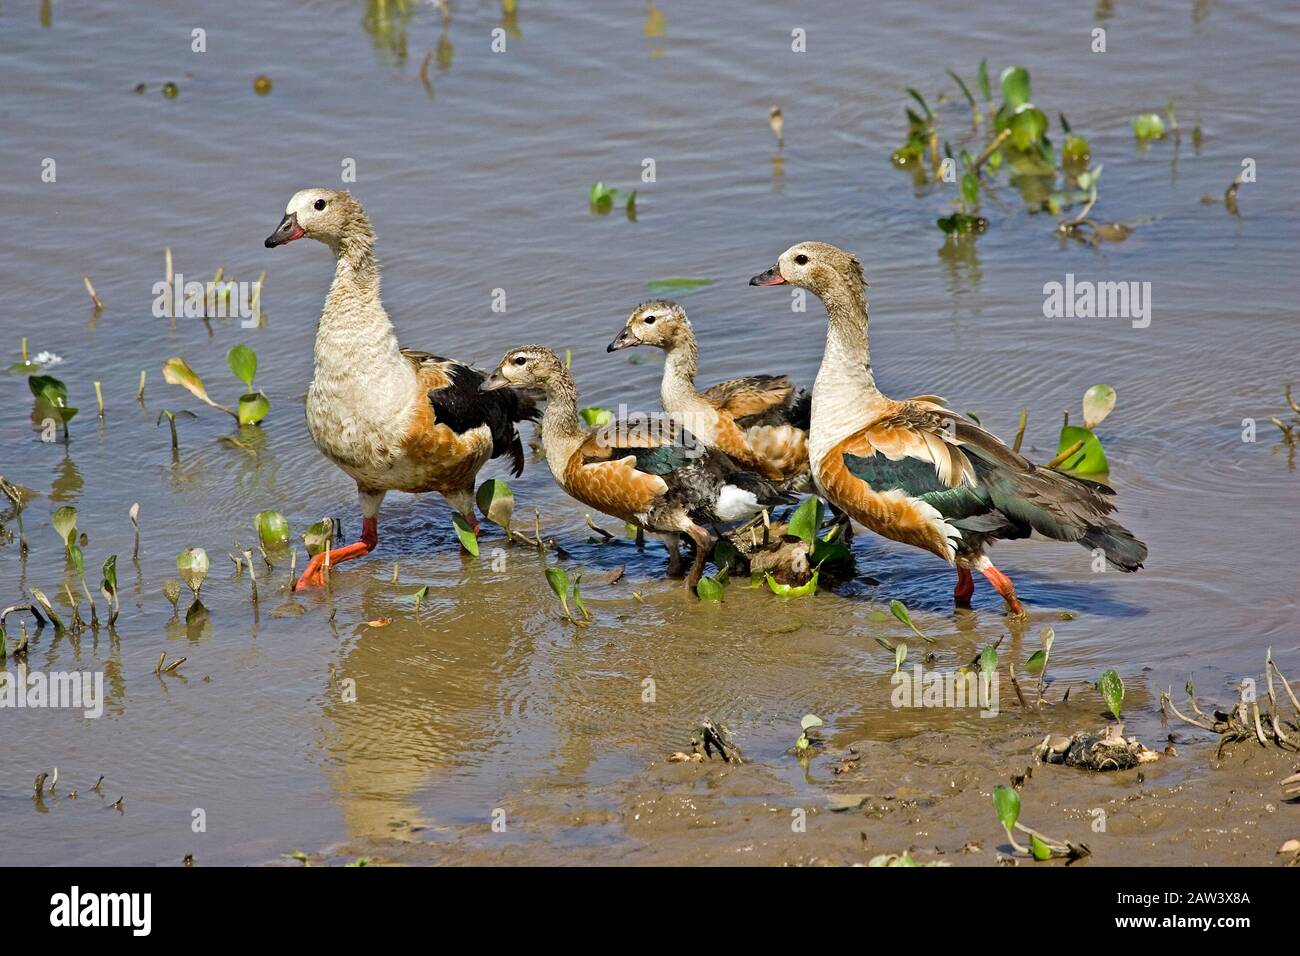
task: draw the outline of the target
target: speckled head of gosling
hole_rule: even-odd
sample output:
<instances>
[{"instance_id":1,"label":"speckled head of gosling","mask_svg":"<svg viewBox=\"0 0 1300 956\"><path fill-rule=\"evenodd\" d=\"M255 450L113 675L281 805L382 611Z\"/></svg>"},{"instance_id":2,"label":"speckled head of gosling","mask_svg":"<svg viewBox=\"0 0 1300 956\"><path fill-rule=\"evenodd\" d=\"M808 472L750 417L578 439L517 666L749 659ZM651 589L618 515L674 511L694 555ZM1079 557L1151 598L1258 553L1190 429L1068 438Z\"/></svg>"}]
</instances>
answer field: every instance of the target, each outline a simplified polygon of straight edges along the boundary
<instances>
[{"instance_id":1,"label":"speckled head of gosling","mask_svg":"<svg viewBox=\"0 0 1300 956\"><path fill-rule=\"evenodd\" d=\"M839 290L858 291L865 285L861 264L855 256L829 244L818 242L801 242L787 249L772 268L751 278L749 285L758 286L789 284L806 289L821 297Z\"/></svg>"},{"instance_id":2,"label":"speckled head of gosling","mask_svg":"<svg viewBox=\"0 0 1300 956\"><path fill-rule=\"evenodd\" d=\"M482 382L480 390L489 391L507 387L545 387L557 374L565 372L562 360L551 350L541 345L528 345L508 351L491 375Z\"/></svg>"},{"instance_id":3,"label":"speckled head of gosling","mask_svg":"<svg viewBox=\"0 0 1300 956\"><path fill-rule=\"evenodd\" d=\"M334 248L344 239L356 235L369 234L369 224L359 202L347 192L324 188L309 188L298 191L290 200L280 224L264 244L269 249L305 237L315 239Z\"/></svg>"},{"instance_id":4,"label":"speckled head of gosling","mask_svg":"<svg viewBox=\"0 0 1300 956\"><path fill-rule=\"evenodd\" d=\"M675 302L667 300L652 300L639 306L631 313L623 329L607 347L608 352L644 345L654 346L667 350L692 335L692 327L683 308Z\"/></svg>"}]
</instances>

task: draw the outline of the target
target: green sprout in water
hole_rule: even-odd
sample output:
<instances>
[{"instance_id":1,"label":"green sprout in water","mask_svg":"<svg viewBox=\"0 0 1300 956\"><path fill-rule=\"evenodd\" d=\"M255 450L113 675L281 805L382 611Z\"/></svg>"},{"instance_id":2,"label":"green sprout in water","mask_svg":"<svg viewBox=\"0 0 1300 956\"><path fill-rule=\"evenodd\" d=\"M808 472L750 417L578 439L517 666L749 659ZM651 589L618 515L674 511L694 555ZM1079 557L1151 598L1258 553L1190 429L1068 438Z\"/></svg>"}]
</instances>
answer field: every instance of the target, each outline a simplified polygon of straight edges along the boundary
<instances>
[{"instance_id":1,"label":"green sprout in water","mask_svg":"<svg viewBox=\"0 0 1300 956\"><path fill-rule=\"evenodd\" d=\"M1106 703L1109 711L1117 722L1122 722L1122 707L1125 695L1125 688L1122 680L1114 668L1104 671L1097 682L1096 687Z\"/></svg>"},{"instance_id":2,"label":"green sprout in water","mask_svg":"<svg viewBox=\"0 0 1300 956\"><path fill-rule=\"evenodd\" d=\"M801 735L796 741L794 749L800 755L804 754L814 743L816 738L810 739L808 731L824 726L823 719L812 713L804 715L801 721Z\"/></svg>"},{"instance_id":3,"label":"green sprout in water","mask_svg":"<svg viewBox=\"0 0 1300 956\"><path fill-rule=\"evenodd\" d=\"M596 181L589 191L589 205L592 212L597 215L607 215L615 203L623 204L628 221L636 222L636 191L626 194L617 189L610 187L601 181Z\"/></svg>"},{"instance_id":4,"label":"green sprout in water","mask_svg":"<svg viewBox=\"0 0 1300 956\"><path fill-rule=\"evenodd\" d=\"M1091 386L1085 393L1083 399L1083 426L1070 425L1067 412L1061 431L1058 443L1058 454L1045 466L1078 476L1104 478L1108 472L1109 466L1100 441L1092 429L1109 415L1116 402L1116 393L1113 387L1103 384Z\"/></svg>"},{"instance_id":5,"label":"green sprout in water","mask_svg":"<svg viewBox=\"0 0 1300 956\"><path fill-rule=\"evenodd\" d=\"M460 513L452 513L453 527L462 547L472 556L476 557L480 554L477 535L466 519Z\"/></svg>"},{"instance_id":6,"label":"green sprout in water","mask_svg":"<svg viewBox=\"0 0 1300 956\"><path fill-rule=\"evenodd\" d=\"M476 495L476 502L479 510L486 519L504 529L507 540L511 539L510 528L515 502L512 490L506 481L499 479L488 479L481 484Z\"/></svg>"},{"instance_id":7,"label":"green sprout in water","mask_svg":"<svg viewBox=\"0 0 1300 956\"><path fill-rule=\"evenodd\" d=\"M117 588L116 561L116 555L110 555L103 564L100 590L106 601L109 609L109 615L108 626L113 627L120 612L120 605Z\"/></svg>"},{"instance_id":8,"label":"green sprout in water","mask_svg":"<svg viewBox=\"0 0 1300 956\"><path fill-rule=\"evenodd\" d=\"M1076 844L1055 840L1019 822L1021 807L1020 795L1015 789L1007 785L996 785L993 792L995 811L1014 851L1042 862L1055 857L1073 860L1091 854L1086 844ZM1026 847L1017 842L1014 834L1017 830L1029 835L1030 845Z\"/></svg>"},{"instance_id":9,"label":"green sprout in water","mask_svg":"<svg viewBox=\"0 0 1300 956\"><path fill-rule=\"evenodd\" d=\"M569 575L564 569L557 566L546 567L545 573L546 579L553 593L559 598L567 618L572 623L578 626L585 626L591 620L591 616L582 600L580 593L581 575L576 576L570 585ZM570 595L581 616L577 618L570 607Z\"/></svg>"},{"instance_id":10,"label":"green sprout in water","mask_svg":"<svg viewBox=\"0 0 1300 956\"><path fill-rule=\"evenodd\" d=\"M221 404L211 399L203 382L196 372L179 356L170 357L163 365L163 374L165 382L182 387L205 403L234 417L241 426L258 424L264 419L269 409L269 400L263 392L253 390L253 383L257 367L256 353L246 345L239 344L231 348L227 355L227 364L248 390L239 397L236 410Z\"/></svg>"},{"instance_id":11,"label":"green sprout in water","mask_svg":"<svg viewBox=\"0 0 1300 956\"><path fill-rule=\"evenodd\" d=\"M201 606L201 589L209 569L209 560L203 548L189 548L179 553L176 564L178 572L182 580L194 595L194 606Z\"/></svg>"},{"instance_id":12,"label":"green sprout in water","mask_svg":"<svg viewBox=\"0 0 1300 956\"><path fill-rule=\"evenodd\" d=\"M288 550L290 541L290 529L288 521L282 513L272 510L266 510L257 514L254 519L260 547L264 557L269 561L269 557L282 555Z\"/></svg>"},{"instance_id":13,"label":"green sprout in water","mask_svg":"<svg viewBox=\"0 0 1300 956\"><path fill-rule=\"evenodd\" d=\"M78 408L68 406L68 394L66 386L63 382L51 376L43 375L33 375L28 378L28 386L36 400L37 416L42 419L50 419L62 425L65 445L69 442L68 424L77 413Z\"/></svg>"},{"instance_id":14,"label":"green sprout in water","mask_svg":"<svg viewBox=\"0 0 1300 956\"><path fill-rule=\"evenodd\" d=\"M902 602L898 600L891 600L889 607L891 614L898 620L909 628L919 637L923 640L929 643L934 643L935 639L930 638L916 627L911 619L906 605Z\"/></svg>"}]
</instances>

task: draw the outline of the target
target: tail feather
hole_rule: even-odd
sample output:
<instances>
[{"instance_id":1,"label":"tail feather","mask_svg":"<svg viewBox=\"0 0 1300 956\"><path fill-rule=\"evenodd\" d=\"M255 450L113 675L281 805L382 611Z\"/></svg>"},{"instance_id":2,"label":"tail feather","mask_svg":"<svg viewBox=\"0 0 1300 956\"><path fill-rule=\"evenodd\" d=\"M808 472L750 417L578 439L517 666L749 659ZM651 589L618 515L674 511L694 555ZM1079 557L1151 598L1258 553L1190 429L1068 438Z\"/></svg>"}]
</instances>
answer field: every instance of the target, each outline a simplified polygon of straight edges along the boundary
<instances>
[{"instance_id":1,"label":"tail feather","mask_svg":"<svg viewBox=\"0 0 1300 956\"><path fill-rule=\"evenodd\" d=\"M738 471L727 476L726 483L752 493L760 505L767 507L773 507L780 504L790 504L797 500L797 495L788 490L787 483L770 480L752 472Z\"/></svg>"},{"instance_id":2,"label":"tail feather","mask_svg":"<svg viewBox=\"0 0 1300 956\"><path fill-rule=\"evenodd\" d=\"M1110 566L1124 572L1132 572L1142 568L1148 552L1147 546L1124 527L1112 521L1107 520L1102 523L1089 529L1079 541L1090 550L1099 549L1103 551Z\"/></svg>"}]
</instances>

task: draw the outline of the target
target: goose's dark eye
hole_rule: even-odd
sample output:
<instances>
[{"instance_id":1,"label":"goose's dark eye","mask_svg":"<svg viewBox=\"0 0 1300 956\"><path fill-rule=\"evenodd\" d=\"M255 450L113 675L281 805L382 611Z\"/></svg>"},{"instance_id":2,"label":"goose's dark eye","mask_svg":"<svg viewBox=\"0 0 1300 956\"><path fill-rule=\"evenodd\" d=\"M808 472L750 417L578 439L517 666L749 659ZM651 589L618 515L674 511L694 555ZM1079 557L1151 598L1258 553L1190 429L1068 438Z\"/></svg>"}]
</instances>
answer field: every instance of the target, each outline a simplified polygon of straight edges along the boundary
<instances>
[{"instance_id":1,"label":"goose's dark eye","mask_svg":"<svg viewBox=\"0 0 1300 956\"><path fill-rule=\"evenodd\" d=\"M513 364L517 366L521 366L527 363L527 358L523 356L519 356L513 359Z\"/></svg>"},{"instance_id":2,"label":"goose's dark eye","mask_svg":"<svg viewBox=\"0 0 1300 956\"><path fill-rule=\"evenodd\" d=\"M809 261L806 255L801 254L796 256L794 261L801 266L806 265Z\"/></svg>"},{"instance_id":3,"label":"goose's dark eye","mask_svg":"<svg viewBox=\"0 0 1300 956\"><path fill-rule=\"evenodd\" d=\"M323 211L326 207L326 200L322 199L317 199L314 204L314 208L318 211Z\"/></svg>"},{"instance_id":4,"label":"goose's dark eye","mask_svg":"<svg viewBox=\"0 0 1300 956\"><path fill-rule=\"evenodd\" d=\"M644 321L646 325L653 324L656 320L656 316L653 315L645 317Z\"/></svg>"}]
</instances>

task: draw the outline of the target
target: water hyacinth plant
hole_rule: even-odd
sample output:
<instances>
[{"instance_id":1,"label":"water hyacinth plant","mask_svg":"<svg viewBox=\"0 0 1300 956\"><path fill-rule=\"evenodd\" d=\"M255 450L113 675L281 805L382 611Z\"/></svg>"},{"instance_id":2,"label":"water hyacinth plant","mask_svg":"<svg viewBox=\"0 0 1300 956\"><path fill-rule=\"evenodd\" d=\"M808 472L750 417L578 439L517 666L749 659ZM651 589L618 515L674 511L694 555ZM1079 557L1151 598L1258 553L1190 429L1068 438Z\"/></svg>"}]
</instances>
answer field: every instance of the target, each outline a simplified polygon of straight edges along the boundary
<instances>
[{"instance_id":1,"label":"water hyacinth plant","mask_svg":"<svg viewBox=\"0 0 1300 956\"><path fill-rule=\"evenodd\" d=\"M507 540L511 540L510 525L513 514L515 501L512 490L506 481L494 478L483 481L476 494L476 504L484 517L504 530Z\"/></svg>"},{"instance_id":2,"label":"water hyacinth plant","mask_svg":"<svg viewBox=\"0 0 1300 956\"><path fill-rule=\"evenodd\" d=\"M67 387L63 382L51 376L43 375L31 375L28 379L29 388L36 400L36 416L42 420L51 420L63 426L64 442L69 443L68 424L77 413L77 408L69 406Z\"/></svg>"},{"instance_id":3,"label":"water hyacinth plant","mask_svg":"<svg viewBox=\"0 0 1300 956\"><path fill-rule=\"evenodd\" d=\"M179 553L176 561L177 569L181 579L193 594L195 605L201 605L201 589L209 569L209 560L203 548L189 548Z\"/></svg>"},{"instance_id":4,"label":"water hyacinth plant","mask_svg":"<svg viewBox=\"0 0 1300 956\"><path fill-rule=\"evenodd\" d=\"M247 391L238 398L236 410L212 400L198 374L178 355L165 361L162 368L164 379L168 383L182 387L205 403L234 417L241 426L259 424L269 411L269 399L261 390L254 391L254 380L257 369L257 359L255 351L242 343L231 348L227 354L227 363L232 372L245 386Z\"/></svg>"},{"instance_id":5,"label":"water hyacinth plant","mask_svg":"<svg viewBox=\"0 0 1300 956\"><path fill-rule=\"evenodd\" d=\"M283 555L289 549L290 537L290 530L288 521L282 513L272 510L265 510L255 516L254 521L259 543L264 559L270 563L270 557Z\"/></svg>"},{"instance_id":6,"label":"water hyacinth plant","mask_svg":"<svg viewBox=\"0 0 1300 956\"><path fill-rule=\"evenodd\" d=\"M580 589L581 575L577 575L570 584L569 574L557 565L545 568L545 577L550 588L560 601L568 621L578 626L585 626L591 620L591 616L581 598ZM570 596L580 615L575 616L570 606Z\"/></svg>"},{"instance_id":7,"label":"water hyacinth plant","mask_svg":"<svg viewBox=\"0 0 1300 956\"><path fill-rule=\"evenodd\" d=\"M984 107L969 85L951 69L946 71L970 109L970 128L956 132L958 149L940 135L940 118L917 89L907 88L912 104L906 106L907 136L905 143L891 154L892 164L911 173L918 190L928 191L941 183L955 183L954 212L937 220L938 227L951 237L984 233L989 222L979 214L981 192L998 186L998 174L1005 170L1006 184L1019 191L1029 212L1047 211L1056 216L1072 206L1086 204L1084 213L1064 226L1063 232L1083 239L1082 227L1090 227L1092 240L1124 238L1108 227L1085 218L1096 198L1096 181L1100 168L1089 170L1093 150L1087 140L1073 131L1064 115L1058 116L1063 139L1058 150L1049 135L1050 123L1045 113L1032 101L1029 71L1018 65L1006 67L999 79L1000 102L995 108L986 59L979 64L976 83Z\"/></svg>"}]
</instances>

